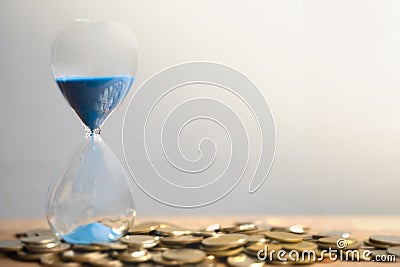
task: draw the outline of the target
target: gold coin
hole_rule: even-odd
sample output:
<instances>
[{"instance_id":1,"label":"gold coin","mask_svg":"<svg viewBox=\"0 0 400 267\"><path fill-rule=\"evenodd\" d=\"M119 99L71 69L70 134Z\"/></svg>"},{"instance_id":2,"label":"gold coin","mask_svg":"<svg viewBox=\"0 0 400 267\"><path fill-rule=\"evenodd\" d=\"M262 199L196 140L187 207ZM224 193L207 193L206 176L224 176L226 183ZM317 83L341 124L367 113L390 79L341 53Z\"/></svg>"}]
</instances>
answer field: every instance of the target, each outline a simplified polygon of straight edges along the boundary
<instances>
[{"instance_id":1,"label":"gold coin","mask_svg":"<svg viewBox=\"0 0 400 267\"><path fill-rule=\"evenodd\" d=\"M326 237L318 239L318 243L326 245L338 245L336 244L340 241L338 240L344 240L347 245L349 245L353 244L357 242L357 240L353 238L347 238L345 239L339 236L329 236L331 237Z\"/></svg>"},{"instance_id":2,"label":"gold coin","mask_svg":"<svg viewBox=\"0 0 400 267\"><path fill-rule=\"evenodd\" d=\"M283 266L289 265L293 265L293 264L287 261L282 261L274 260L272 261L268 261L265 263L272 265L285 265Z\"/></svg>"},{"instance_id":3,"label":"gold coin","mask_svg":"<svg viewBox=\"0 0 400 267\"><path fill-rule=\"evenodd\" d=\"M24 244L24 247L29 250L29 248L38 249L46 249L56 247L62 244L62 243L58 241L56 242L47 243L41 244Z\"/></svg>"},{"instance_id":4,"label":"gold coin","mask_svg":"<svg viewBox=\"0 0 400 267\"><path fill-rule=\"evenodd\" d=\"M161 243L169 245L183 245L187 244L200 243L203 239L204 238L200 236L186 235L182 235L178 236L171 236L160 239Z\"/></svg>"},{"instance_id":5,"label":"gold coin","mask_svg":"<svg viewBox=\"0 0 400 267\"><path fill-rule=\"evenodd\" d=\"M134 251L125 251L118 255L118 259L123 262L134 263L145 262L151 260L152 256L147 250L138 250Z\"/></svg>"},{"instance_id":6,"label":"gold coin","mask_svg":"<svg viewBox=\"0 0 400 267\"><path fill-rule=\"evenodd\" d=\"M157 222L146 222L130 227L128 231L129 234L147 234L155 230L159 227L161 223Z\"/></svg>"},{"instance_id":7,"label":"gold coin","mask_svg":"<svg viewBox=\"0 0 400 267\"><path fill-rule=\"evenodd\" d=\"M352 250L357 249L361 247L362 243L357 241L357 242L350 244L349 244L346 246L339 246L336 244L328 244L318 243L318 248L323 249L329 249L329 248L337 250Z\"/></svg>"},{"instance_id":8,"label":"gold coin","mask_svg":"<svg viewBox=\"0 0 400 267\"><path fill-rule=\"evenodd\" d=\"M167 224L163 223L159 225L155 232L157 235L164 236L170 236L185 235L189 235L193 232L190 229L176 225L172 224Z\"/></svg>"},{"instance_id":9,"label":"gold coin","mask_svg":"<svg viewBox=\"0 0 400 267\"><path fill-rule=\"evenodd\" d=\"M297 259L297 256L291 255L288 253L286 253L286 254L282 256L281 254L278 259L278 255L274 254L272 259L271 261L268 257L267 263L269 264L280 265L307 265L315 263L316 259L317 258L312 256L312 254L310 258L306 257L308 256L303 257L302 258L301 253Z\"/></svg>"},{"instance_id":10,"label":"gold coin","mask_svg":"<svg viewBox=\"0 0 400 267\"><path fill-rule=\"evenodd\" d=\"M120 242L96 242L91 245L103 247L107 248L111 250L124 250L128 248L128 245Z\"/></svg>"},{"instance_id":11,"label":"gold coin","mask_svg":"<svg viewBox=\"0 0 400 267\"><path fill-rule=\"evenodd\" d=\"M258 257L259 256L264 257L266 256L267 258L276 256L279 251L283 250L283 248L281 244L257 244L245 248L244 251L247 254L254 257Z\"/></svg>"},{"instance_id":12,"label":"gold coin","mask_svg":"<svg viewBox=\"0 0 400 267\"><path fill-rule=\"evenodd\" d=\"M154 247L149 249L149 251L154 252L162 252L168 250L169 248L162 246L159 245L159 246Z\"/></svg>"},{"instance_id":13,"label":"gold coin","mask_svg":"<svg viewBox=\"0 0 400 267\"><path fill-rule=\"evenodd\" d=\"M161 265L162 266L174 266L181 265L181 263L177 261L173 260L168 260L162 257L160 253L154 253L156 254L152 254L152 261L156 263Z\"/></svg>"},{"instance_id":14,"label":"gold coin","mask_svg":"<svg viewBox=\"0 0 400 267\"><path fill-rule=\"evenodd\" d=\"M42 244L55 243L59 241L54 237L42 236L29 236L27 237L21 238L20 241L25 244L31 244L36 245L34 244L40 245Z\"/></svg>"},{"instance_id":15,"label":"gold coin","mask_svg":"<svg viewBox=\"0 0 400 267\"><path fill-rule=\"evenodd\" d=\"M23 244L18 240L4 240L0 241L0 252L16 252L22 250L23 246Z\"/></svg>"},{"instance_id":16,"label":"gold coin","mask_svg":"<svg viewBox=\"0 0 400 267\"><path fill-rule=\"evenodd\" d=\"M290 233L285 232L281 232L275 231L277 232L266 232L265 234L268 238L282 242L289 243L294 243L303 241L303 237L301 235Z\"/></svg>"},{"instance_id":17,"label":"gold coin","mask_svg":"<svg viewBox=\"0 0 400 267\"><path fill-rule=\"evenodd\" d=\"M122 267L125 265L120 261L118 260L102 259L98 261L96 261L91 263L91 266L100 267Z\"/></svg>"},{"instance_id":18,"label":"gold coin","mask_svg":"<svg viewBox=\"0 0 400 267\"><path fill-rule=\"evenodd\" d=\"M307 232L309 229L310 231L310 227L302 225L303 224L297 224L289 226L289 231L292 233L299 234L303 234Z\"/></svg>"},{"instance_id":19,"label":"gold coin","mask_svg":"<svg viewBox=\"0 0 400 267\"><path fill-rule=\"evenodd\" d=\"M293 250L301 252L304 251L315 250L319 247L315 243L306 241L301 241L303 242L293 243L282 243L283 248L287 250Z\"/></svg>"},{"instance_id":20,"label":"gold coin","mask_svg":"<svg viewBox=\"0 0 400 267\"><path fill-rule=\"evenodd\" d=\"M248 235L248 241L246 245L250 245L260 243L266 243L268 241L265 237L264 235L258 234L251 234L253 235Z\"/></svg>"},{"instance_id":21,"label":"gold coin","mask_svg":"<svg viewBox=\"0 0 400 267\"><path fill-rule=\"evenodd\" d=\"M215 257L223 257L234 256L239 254L245 249L241 246L239 247L233 248L225 250L210 251L206 251L207 255L213 255Z\"/></svg>"},{"instance_id":22,"label":"gold coin","mask_svg":"<svg viewBox=\"0 0 400 267\"><path fill-rule=\"evenodd\" d=\"M125 244L132 248L150 248L155 247L158 243L159 238L154 236L146 235L129 235L124 237L120 240L120 241Z\"/></svg>"},{"instance_id":23,"label":"gold coin","mask_svg":"<svg viewBox=\"0 0 400 267\"><path fill-rule=\"evenodd\" d=\"M221 225L219 224L212 224L208 226L203 230L200 231L210 232L213 232L217 231L221 229Z\"/></svg>"},{"instance_id":24,"label":"gold coin","mask_svg":"<svg viewBox=\"0 0 400 267\"><path fill-rule=\"evenodd\" d=\"M191 235L196 236L198 236L206 238L206 237L210 237L218 235L216 232L199 231L192 231Z\"/></svg>"},{"instance_id":25,"label":"gold coin","mask_svg":"<svg viewBox=\"0 0 400 267\"><path fill-rule=\"evenodd\" d=\"M255 259L256 258L251 258L244 254L242 254L235 256L231 256L227 258L227 262L230 266L235 267L260 267L264 266L264 262L261 262Z\"/></svg>"},{"instance_id":26,"label":"gold coin","mask_svg":"<svg viewBox=\"0 0 400 267\"><path fill-rule=\"evenodd\" d=\"M165 251L161 254L164 259L170 260L177 261L181 263L195 263L203 261L206 257L206 255L203 251L196 249L191 249L186 248L182 249L173 249L167 250Z\"/></svg>"},{"instance_id":27,"label":"gold coin","mask_svg":"<svg viewBox=\"0 0 400 267\"><path fill-rule=\"evenodd\" d=\"M40 260L42 256L46 256L51 254L49 253L28 253L22 250L16 252L16 257L18 260L27 261L38 261Z\"/></svg>"},{"instance_id":28,"label":"gold coin","mask_svg":"<svg viewBox=\"0 0 400 267\"><path fill-rule=\"evenodd\" d=\"M25 245L26 250L36 253L60 253L68 250L72 247L69 244L61 243L54 246L48 246L53 244L55 243L49 243L47 247L33 246L31 246Z\"/></svg>"},{"instance_id":29,"label":"gold coin","mask_svg":"<svg viewBox=\"0 0 400 267\"><path fill-rule=\"evenodd\" d=\"M83 266L79 263L77 262L63 262L59 254L49 254L41 257L40 260L41 265L47 267L79 267Z\"/></svg>"},{"instance_id":30,"label":"gold coin","mask_svg":"<svg viewBox=\"0 0 400 267\"><path fill-rule=\"evenodd\" d=\"M272 226L270 229L270 231L275 232L275 231L282 232L290 232L290 228L285 226Z\"/></svg>"},{"instance_id":31,"label":"gold coin","mask_svg":"<svg viewBox=\"0 0 400 267\"><path fill-rule=\"evenodd\" d=\"M386 245L393 246L400 246L400 236L390 235L374 235L369 237L369 241L374 243Z\"/></svg>"},{"instance_id":32,"label":"gold coin","mask_svg":"<svg viewBox=\"0 0 400 267\"><path fill-rule=\"evenodd\" d=\"M72 249L76 251L85 251L89 252L102 251L106 251L110 250L110 248L105 246L93 245L86 245L80 244L76 244L72 246Z\"/></svg>"},{"instance_id":33,"label":"gold coin","mask_svg":"<svg viewBox=\"0 0 400 267\"><path fill-rule=\"evenodd\" d=\"M291 264L298 265L308 265L312 264L316 262L316 261L315 257L314 259L303 258L301 256L299 259L294 261L290 261Z\"/></svg>"},{"instance_id":34,"label":"gold coin","mask_svg":"<svg viewBox=\"0 0 400 267\"><path fill-rule=\"evenodd\" d=\"M245 245L248 241L248 239L247 235L239 234L224 234L220 235L207 238L202 240L202 243L205 248L214 249L222 248L226 249L234 247L241 246Z\"/></svg>"},{"instance_id":35,"label":"gold coin","mask_svg":"<svg viewBox=\"0 0 400 267\"><path fill-rule=\"evenodd\" d=\"M70 250L63 253L62 256L63 259L66 260L77 262L86 263L90 263L94 261L99 261L97 260L103 259L107 257L107 254L98 252L78 252L71 250Z\"/></svg>"},{"instance_id":36,"label":"gold coin","mask_svg":"<svg viewBox=\"0 0 400 267\"><path fill-rule=\"evenodd\" d=\"M313 237L315 239L323 238L324 237L339 236L343 238L348 238L352 235L347 231L336 230L334 231L327 231L321 232L317 234L314 234Z\"/></svg>"},{"instance_id":37,"label":"gold coin","mask_svg":"<svg viewBox=\"0 0 400 267\"><path fill-rule=\"evenodd\" d=\"M238 233L244 232L257 230L257 226L255 224L251 223L244 223L242 224L237 224L237 225L221 227L219 230L219 231L227 234Z\"/></svg>"},{"instance_id":38,"label":"gold coin","mask_svg":"<svg viewBox=\"0 0 400 267\"><path fill-rule=\"evenodd\" d=\"M261 250L266 250L271 251L273 250L278 251L284 248L283 247L281 244L263 244L259 243L261 244L257 244L251 245L246 247L246 249L252 251L257 252Z\"/></svg>"}]
</instances>

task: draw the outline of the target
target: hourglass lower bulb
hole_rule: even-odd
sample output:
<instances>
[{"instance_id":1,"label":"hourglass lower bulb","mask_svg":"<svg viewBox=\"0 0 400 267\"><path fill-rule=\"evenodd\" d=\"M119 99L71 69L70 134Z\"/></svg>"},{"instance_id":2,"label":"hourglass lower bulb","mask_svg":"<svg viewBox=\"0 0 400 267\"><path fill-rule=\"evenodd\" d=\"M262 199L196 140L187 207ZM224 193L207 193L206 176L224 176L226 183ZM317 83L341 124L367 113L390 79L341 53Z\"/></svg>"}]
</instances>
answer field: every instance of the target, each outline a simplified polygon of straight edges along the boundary
<instances>
[{"instance_id":1,"label":"hourglass lower bulb","mask_svg":"<svg viewBox=\"0 0 400 267\"><path fill-rule=\"evenodd\" d=\"M125 97L133 83L134 79L133 73L136 69L136 47L130 31L123 25L107 22L94 22L83 21L74 24L64 30L53 46L52 67L56 81L63 95L85 126L86 134L75 154L71 157L60 177L52 182L48 192L47 203L47 218L50 225L55 234L69 243L80 244L88 244L96 242L106 242L118 240L126 233L135 216L131 180L120 162L100 136L100 128L104 122ZM112 59L108 58L114 52Z\"/></svg>"}]
</instances>

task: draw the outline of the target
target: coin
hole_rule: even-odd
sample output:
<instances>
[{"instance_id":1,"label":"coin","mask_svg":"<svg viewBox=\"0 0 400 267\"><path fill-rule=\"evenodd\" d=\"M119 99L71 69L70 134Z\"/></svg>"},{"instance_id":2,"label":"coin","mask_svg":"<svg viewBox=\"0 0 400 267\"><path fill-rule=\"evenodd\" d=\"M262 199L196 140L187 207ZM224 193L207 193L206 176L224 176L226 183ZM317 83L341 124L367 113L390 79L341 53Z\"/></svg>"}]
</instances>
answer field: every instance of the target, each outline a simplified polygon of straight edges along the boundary
<instances>
[{"instance_id":1,"label":"coin","mask_svg":"<svg viewBox=\"0 0 400 267\"><path fill-rule=\"evenodd\" d=\"M28 251L36 253L60 253L68 250L72 247L68 244L62 243L59 244L51 247L45 247L31 246L25 245L25 247ZM50 243L47 245L51 244L55 244L53 243Z\"/></svg>"},{"instance_id":2,"label":"coin","mask_svg":"<svg viewBox=\"0 0 400 267\"><path fill-rule=\"evenodd\" d=\"M125 244L132 248L139 248L137 249L144 248L148 248L155 247L158 243L159 238L157 237L152 236L148 235L128 235L124 237L120 240L120 241Z\"/></svg>"},{"instance_id":3,"label":"coin","mask_svg":"<svg viewBox=\"0 0 400 267\"><path fill-rule=\"evenodd\" d=\"M294 224L296 225L291 225L289 228L290 232L292 233L299 234L303 234L307 232L309 229L310 231L310 227L302 225L303 224Z\"/></svg>"},{"instance_id":4,"label":"coin","mask_svg":"<svg viewBox=\"0 0 400 267\"><path fill-rule=\"evenodd\" d=\"M257 226L255 224L251 223L244 223L242 224L237 224L233 226L228 226L222 227L218 230L221 232L229 234L233 233L237 233L249 231L257 230Z\"/></svg>"},{"instance_id":5,"label":"coin","mask_svg":"<svg viewBox=\"0 0 400 267\"><path fill-rule=\"evenodd\" d=\"M316 243L305 241L301 241L303 242L293 243L283 243L282 246L284 249L289 250L293 250L301 252L304 251L316 250L318 247Z\"/></svg>"},{"instance_id":6,"label":"coin","mask_svg":"<svg viewBox=\"0 0 400 267\"><path fill-rule=\"evenodd\" d=\"M332 236L330 237L326 237L318 239L318 241L320 244L333 245L337 245L337 244L340 240L344 240L344 242L348 245L349 245L353 244L357 242L357 240L353 238L347 238L345 239L339 236Z\"/></svg>"},{"instance_id":7,"label":"coin","mask_svg":"<svg viewBox=\"0 0 400 267\"><path fill-rule=\"evenodd\" d=\"M300 235L291 233L283 232L275 231L277 232L266 232L265 234L269 239L287 243L294 243L303 241L303 237Z\"/></svg>"},{"instance_id":8,"label":"coin","mask_svg":"<svg viewBox=\"0 0 400 267\"><path fill-rule=\"evenodd\" d=\"M264 235L258 234L254 234L252 235L248 235L248 241L246 245L250 245L258 243L263 243L267 242L267 240Z\"/></svg>"},{"instance_id":9,"label":"coin","mask_svg":"<svg viewBox=\"0 0 400 267\"><path fill-rule=\"evenodd\" d=\"M152 261L156 263L161 265L162 266L176 266L181 264L180 262L173 260L168 260L162 257L160 252L155 254L152 254Z\"/></svg>"},{"instance_id":10,"label":"coin","mask_svg":"<svg viewBox=\"0 0 400 267\"><path fill-rule=\"evenodd\" d=\"M260 257L271 260L276 258L278 254L284 252L283 248L281 244L263 244L263 246L260 245L256 246L250 246L244 249L244 252L248 255L255 257Z\"/></svg>"},{"instance_id":11,"label":"coin","mask_svg":"<svg viewBox=\"0 0 400 267\"><path fill-rule=\"evenodd\" d=\"M72 250L68 250L70 251L67 251L62 254L62 258L66 260L77 262L86 263L90 263L94 261L99 261L97 260L103 259L107 257L107 254L98 252L77 252Z\"/></svg>"},{"instance_id":12,"label":"coin","mask_svg":"<svg viewBox=\"0 0 400 267\"><path fill-rule=\"evenodd\" d=\"M132 226L128 231L129 234L147 234L155 230L159 227L161 223L157 222L146 222L136 225Z\"/></svg>"},{"instance_id":13,"label":"coin","mask_svg":"<svg viewBox=\"0 0 400 267\"><path fill-rule=\"evenodd\" d=\"M15 237L19 238L31 236L44 236L53 237L55 236L53 232L49 229L37 228L39 229L33 229L26 231L22 231L15 233Z\"/></svg>"},{"instance_id":14,"label":"coin","mask_svg":"<svg viewBox=\"0 0 400 267\"><path fill-rule=\"evenodd\" d=\"M353 238L350 238L344 239L340 237L336 237L333 236L331 237L320 238L317 244L320 249L329 249L329 248L333 249L346 250L357 249L361 247L362 243Z\"/></svg>"},{"instance_id":15,"label":"coin","mask_svg":"<svg viewBox=\"0 0 400 267\"><path fill-rule=\"evenodd\" d=\"M91 266L100 267L122 267L125 265L120 261L118 260L102 259L101 260L95 261L91 263Z\"/></svg>"},{"instance_id":16,"label":"coin","mask_svg":"<svg viewBox=\"0 0 400 267\"><path fill-rule=\"evenodd\" d=\"M217 231L221 229L221 225L219 224L212 224L208 226L203 230L202 231L208 232Z\"/></svg>"},{"instance_id":17,"label":"coin","mask_svg":"<svg viewBox=\"0 0 400 267\"><path fill-rule=\"evenodd\" d=\"M161 243L169 245L183 245L196 243L200 243L203 239L204 238L200 236L186 235L182 235L178 236L171 236L160 239Z\"/></svg>"},{"instance_id":18,"label":"coin","mask_svg":"<svg viewBox=\"0 0 400 267\"><path fill-rule=\"evenodd\" d=\"M192 231L191 235L196 236L200 236L206 238L206 237L210 237L218 235L216 232L199 231Z\"/></svg>"},{"instance_id":19,"label":"coin","mask_svg":"<svg viewBox=\"0 0 400 267\"><path fill-rule=\"evenodd\" d=\"M310 230L310 227L305 226L301 224L294 224L296 225L287 226L281 227L283 226L275 226L271 227L270 231L288 232L291 233L299 234L303 234Z\"/></svg>"},{"instance_id":20,"label":"coin","mask_svg":"<svg viewBox=\"0 0 400 267\"><path fill-rule=\"evenodd\" d=\"M94 245L88 245L78 244L74 244L72 247L73 250L78 251L85 251L89 252L102 251L106 251L110 250L110 248L106 246Z\"/></svg>"},{"instance_id":21,"label":"coin","mask_svg":"<svg viewBox=\"0 0 400 267\"><path fill-rule=\"evenodd\" d=\"M382 259L382 256L386 256L388 255L386 250L379 250L375 249L371 251L371 255L372 259L377 259L378 257L378 260Z\"/></svg>"},{"instance_id":22,"label":"coin","mask_svg":"<svg viewBox=\"0 0 400 267\"><path fill-rule=\"evenodd\" d=\"M144 262L149 261L152 257L152 255L146 250L137 250L135 251L125 251L118 255L118 259L123 262L134 263Z\"/></svg>"},{"instance_id":23,"label":"coin","mask_svg":"<svg viewBox=\"0 0 400 267\"><path fill-rule=\"evenodd\" d=\"M241 234L223 234L221 235L215 236L204 239L202 241L203 246L207 249L223 249L221 248L226 249L244 245L248 242L248 238L247 235Z\"/></svg>"},{"instance_id":24,"label":"coin","mask_svg":"<svg viewBox=\"0 0 400 267\"><path fill-rule=\"evenodd\" d=\"M4 240L0 241L0 252L16 252L22 250L23 246L23 244L18 240Z\"/></svg>"},{"instance_id":25,"label":"coin","mask_svg":"<svg viewBox=\"0 0 400 267\"><path fill-rule=\"evenodd\" d=\"M59 241L54 237L42 236L29 236L27 237L21 238L20 241L25 244L41 245L42 244L55 243Z\"/></svg>"},{"instance_id":26,"label":"coin","mask_svg":"<svg viewBox=\"0 0 400 267\"><path fill-rule=\"evenodd\" d=\"M24 244L24 248L28 249L29 251L29 248L38 249L47 249L59 246L60 244L61 246L61 242L57 241L58 242L54 242L39 244Z\"/></svg>"},{"instance_id":27,"label":"coin","mask_svg":"<svg viewBox=\"0 0 400 267\"><path fill-rule=\"evenodd\" d=\"M223 257L234 256L239 254L245 249L241 246L239 247L237 247L224 250L210 251L206 251L207 255L212 255L215 257Z\"/></svg>"},{"instance_id":28,"label":"coin","mask_svg":"<svg viewBox=\"0 0 400 267\"><path fill-rule=\"evenodd\" d=\"M391 246L400 246L400 236L390 235L374 235L369 237L369 240L371 243L380 244Z\"/></svg>"},{"instance_id":29,"label":"coin","mask_svg":"<svg viewBox=\"0 0 400 267\"><path fill-rule=\"evenodd\" d=\"M400 246L394 246L396 247L391 247L387 249L387 253L391 255L395 255L396 257L400 257Z\"/></svg>"},{"instance_id":30,"label":"coin","mask_svg":"<svg viewBox=\"0 0 400 267\"><path fill-rule=\"evenodd\" d=\"M317 234L313 234L313 238L317 239L325 237L335 236L339 236L343 238L349 238L351 235L349 231L337 230L333 231L324 231Z\"/></svg>"},{"instance_id":31,"label":"coin","mask_svg":"<svg viewBox=\"0 0 400 267\"><path fill-rule=\"evenodd\" d=\"M264 266L264 262L257 261L256 259L248 257L248 256L244 254L240 254L236 256L231 256L227 258L227 262L230 266L235 267L260 267Z\"/></svg>"},{"instance_id":32,"label":"coin","mask_svg":"<svg viewBox=\"0 0 400 267\"><path fill-rule=\"evenodd\" d=\"M79 263L75 262L63 262L60 256L61 255L55 254L47 254L49 255L45 255L41 256L40 261L40 262L42 266L51 267L79 267L83 266Z\"/></svg>"},{"instance_id":33,"label":"coin","mask_svg":"<svg viewBox=\"0 0 400 267\"><path fill-rule=\"evenodd\" d=\"M371 246L377 249L386 249L390 247L389 245L379 244L371 242L369 242L371 241L367 239L367 240L362 241L366 244L366 245Z\"/></svg>"},{"instance_id":34,"label":"coin","mask_svg":"<svg viewBox=\"0 0 400 267\"><path fill-rule=\"evenodd\" d=\"M111 250L124 250L128 248L128 245L120 242L97 242L92 244L92 245L97 246L104 247Z\"/></svg>"},{"instance_id":35,"label":"coin","mask_svg":"<svg viewBox=\"0 0 400 267\"><path fill-rule=\"evenodd\" d=\"M203 261L206 258L206 254L202 251L198 249L192 249L187 248L183 249L173 249L167 250L163 252L161 254L164 259L170 260L177 261L181 263L195 263Z\"/></svg>"},{"instance_id":36,"label":"coin","mask_svg":"<svg viewBox=\"0 0 400 267\"><path fill-rule=\"evenodd\" d=\"M191 234L192 231L190 229L176 225L172 224L167 224L163 223L159 225L159 226L155 231L156 234L162 236L172 236L183 235L187 235Z\"/></svg>"},{"instance_id":37,"label":"coin","mask_svg":"<svg viewBox=\"0 0 400 267\"><path fill-rule=\"evenodd\" d=\"M28 253L22 250L16 252L16 257L18 260L29 261L38 261L40 260L42 256L46 256L51 254L49 253Z\"/></svg>"}]
</instances>

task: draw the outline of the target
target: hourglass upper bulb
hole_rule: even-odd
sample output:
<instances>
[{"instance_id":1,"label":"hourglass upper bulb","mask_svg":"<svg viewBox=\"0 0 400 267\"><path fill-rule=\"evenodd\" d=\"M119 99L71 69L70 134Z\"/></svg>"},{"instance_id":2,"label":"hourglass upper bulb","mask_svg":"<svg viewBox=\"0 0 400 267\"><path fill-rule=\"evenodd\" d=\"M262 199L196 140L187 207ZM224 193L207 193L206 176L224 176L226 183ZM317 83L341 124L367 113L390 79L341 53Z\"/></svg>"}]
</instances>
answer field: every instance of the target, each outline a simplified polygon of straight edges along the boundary
<instances>
[{"instance_id":1,"label":"hourglass upper bulb","mask_svg":"<svg viewBox=\"0 0 400 267\"><path fill-rule=\"evenodd\" d=\"M77 22L63 30L54 43L53 47L51 64L54 77L61 91L65 98L84 124L92 131L100 127L111 113L125 97L133 83L136 71L138 58L136 40L130 29L122 23L99 21L92 22L85 20Z\"/></svg>"}]
</instances>

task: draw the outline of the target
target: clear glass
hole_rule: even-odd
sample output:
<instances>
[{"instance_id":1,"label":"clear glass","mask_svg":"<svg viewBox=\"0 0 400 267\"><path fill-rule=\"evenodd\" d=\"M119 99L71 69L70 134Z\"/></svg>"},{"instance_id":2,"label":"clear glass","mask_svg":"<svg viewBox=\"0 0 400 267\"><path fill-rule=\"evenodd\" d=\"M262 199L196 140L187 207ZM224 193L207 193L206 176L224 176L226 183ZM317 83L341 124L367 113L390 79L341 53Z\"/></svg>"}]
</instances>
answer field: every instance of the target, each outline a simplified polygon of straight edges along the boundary
<instances>
[{"instance_id":1,"label":"clear glass","mask_svg":"<svg viewBox=\"0 0 400 267\"><path fill-rule=\"evenodd\" d=\"M133 222L135 215L131 179L120 162L100 136L100 128L125 97L133 83L137 64L137 51L135 38L129 28L120 23L98 21L92 22L83 19L66 28L59 36L54 43L52 53L52 69L54 77L64 97L85 126L85 136L76 152L69 160L61 176L53 181L48 192L46 213L49 224L54 233L59 237L70 243L81 244L89 244L95 242L105 242L117 240L123 236Z\"/></svg>"}]
</instances>

